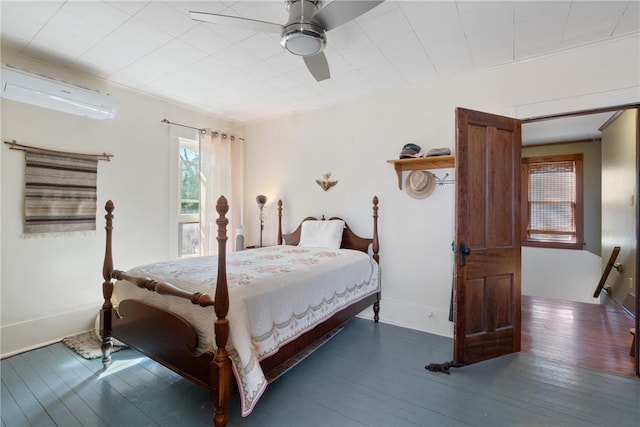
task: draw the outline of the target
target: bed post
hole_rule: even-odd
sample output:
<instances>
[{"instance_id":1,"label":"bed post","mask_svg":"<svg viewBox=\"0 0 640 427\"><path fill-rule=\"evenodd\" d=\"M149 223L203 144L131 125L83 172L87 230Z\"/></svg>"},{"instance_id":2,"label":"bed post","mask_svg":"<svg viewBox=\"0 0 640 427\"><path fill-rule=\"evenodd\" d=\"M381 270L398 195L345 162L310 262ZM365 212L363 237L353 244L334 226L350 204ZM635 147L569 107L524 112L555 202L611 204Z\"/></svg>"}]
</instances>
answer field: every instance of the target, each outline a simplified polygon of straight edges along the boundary
<instances>
[{"instance_id":1,"label":"bed post","mask_svg":"<svg viewBox=\"0 0 640 427\"><path fill-rule=\"evenodd\" d=\"M111 275L113 270L112 247L112 235L113 225L112 225L114 205L112 201L108 200L105 205L105 209L107 213L105 216L106 222L105 231L106 229L106 241L105 254L103 264L103 277L104 281L102 287L104 301L100 313L100 335L102 339L101 349L103 353L102 363L105 368L111 362L111 352L113 345L113 341L111 337L112 307L111 298L113 291L113 285Z\"/></svg>"},{"instance_id":2,"label":"bed post","mask_svg":"<svg viewBox=\"0 0 640 427\"><path fill-rule=\"evenodd\" d=\"M229 221L225 216L229 209L228 203L225 197L220 196L215 207L220 217L215 221L218 226L217 232L218 250L218 268L214 307L217 318L214 325L216 346L215 358L211 363L210 381L211 397L215 407L214 420L215 427L225 427L228 420L228 403L230 399L232 374L231 361L227 352L226 346L229 335L229 323L226 317L229 307L229 298L226 271L226 258L227 226Z\"/></svg>"},{"instance_id":3,"label":"bed post","mask_svg":"<svg viewBox=\"0 0 640 427\"><path fill-rule=\"evenodd\" d=\"M379 201L377 197L378 196L374 196L372 201L373 205L373 230L372 245L373 257L375 261L379 263L379 250L378 227L378 205Z\"/></svg>"},{"instance_id":4,"label":"bed post","mask_svg":"<svg viewBox=\"0 0 640 427\"><path fill-rule=\"evenodd\" d=\"M279 199L277 203L278 209L277 207L278 213L278 221L277 240L277 245L282 245L282 207L283 203L281 199Z\"/></svg>"},{"instance_id":5,"label":"bed post","mask_svg":"<svg viewBox=\"0 0 640 427\"><path fill-rule=\"evenodd\" d=\"M378 227L378 205L379 201L377 197L378 196L374 196L372 201L373 205L373 232L372 245L373 257L375 261L379 264L379 250ZM377 294L377 300L373 303L374 316L374 320L376 323L379 321L380 299L380 291Z\"/></svg>"}]
</instances>

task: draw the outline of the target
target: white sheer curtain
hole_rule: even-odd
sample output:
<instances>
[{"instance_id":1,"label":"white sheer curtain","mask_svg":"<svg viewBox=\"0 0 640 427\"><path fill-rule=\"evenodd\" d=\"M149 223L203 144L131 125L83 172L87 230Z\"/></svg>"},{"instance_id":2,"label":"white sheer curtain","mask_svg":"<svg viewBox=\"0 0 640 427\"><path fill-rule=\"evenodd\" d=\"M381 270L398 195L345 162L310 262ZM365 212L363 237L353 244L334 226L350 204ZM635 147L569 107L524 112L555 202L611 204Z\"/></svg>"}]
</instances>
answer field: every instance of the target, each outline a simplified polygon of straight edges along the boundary
<instances>
[{"instance_id":1,"label":"white sheer curtain","mask_svg":"<svg viewBox=\"0 0 640 427\"><path fill-rule=\"evenodd\" d=\"M217 254L218 250L217 239L217 229L216 220L218 216L216 209L216 203L219 196L224 195L227 199L230 207L233 206L232 181L232 167L231 142L229 138L224 138L217 132L207 132L200 135L200 172L201 176L200 195L200 217L201 241L200 255L208 255ZM234 232L235 228L232 219L233 217L231 207L227 216L230 222L227 227L227 249L231 248L231 242L234 238Z\"/></svg>"}]
</instances>

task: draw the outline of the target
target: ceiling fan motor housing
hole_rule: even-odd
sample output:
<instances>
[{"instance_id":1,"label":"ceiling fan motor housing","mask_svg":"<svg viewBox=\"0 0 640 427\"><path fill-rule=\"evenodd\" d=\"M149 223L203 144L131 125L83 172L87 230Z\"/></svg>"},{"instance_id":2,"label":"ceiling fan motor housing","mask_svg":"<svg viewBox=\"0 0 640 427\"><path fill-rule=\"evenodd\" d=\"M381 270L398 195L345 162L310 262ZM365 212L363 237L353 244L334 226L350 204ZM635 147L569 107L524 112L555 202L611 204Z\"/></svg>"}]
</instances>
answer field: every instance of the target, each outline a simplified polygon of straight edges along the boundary
<instances>
[{"instance_id":1,"label":"ceiling fan motor housing","mask_svg":"<svg viewBox=\"0 0 640 427\"><path fill-rule=\"evenodd\" d=\"M287 0L285 4L289 11L289 20L282 30L281 37L281 45L288 51L293 54L301 56L312 56L321 52L326 45L326 36L324 28L311 19L317 13L319 1L313 0Z\"/></svg>"}]
</instances>

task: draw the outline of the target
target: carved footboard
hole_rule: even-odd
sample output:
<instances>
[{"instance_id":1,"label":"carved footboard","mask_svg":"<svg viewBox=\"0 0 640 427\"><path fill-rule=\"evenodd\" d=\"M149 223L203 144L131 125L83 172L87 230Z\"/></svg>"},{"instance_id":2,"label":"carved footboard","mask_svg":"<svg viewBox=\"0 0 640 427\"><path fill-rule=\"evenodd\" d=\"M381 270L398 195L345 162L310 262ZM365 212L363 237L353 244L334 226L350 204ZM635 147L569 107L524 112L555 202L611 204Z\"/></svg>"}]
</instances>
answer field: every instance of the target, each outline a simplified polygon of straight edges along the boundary
<instances>
[{"instance_id":1,"label":"carved footboard","mask_svg":"<svg viewBox=\"0 0 640 427\"><path fill-rule=\"evenodd\" d=\"M104 301L101 311L101 323L100 334L102 338L103 363L105 367L110 363L114 337L138 349L146 355L191 380L208 388L215 407L214 424L219 427L226 425L228 418L227 409L232 390L232 375L231 362L226 349L229 333L229 324L226 318L229 307L229 300L226 276L226 248L228 219L226 217L229 207L226 198L219 197L216 207L219 217L216 221L218 228L218 272L215 299L201 292L190 292L165 282L159 282L149 278L132 276L122 271L114 270L112 256L113 204L110 200L105 204L106 216L106 244L103 268L103 295ZM186 299L206 309L212 305L217 317L214 326L217 352L197 355L194 351L198 344L198 337L193 327L179 316L134 300L124 300L119 307L119 313L115 312L111 299L113 293L114 279L127 281L137 286L159 294Z\"/></svg>"}]
</instances>

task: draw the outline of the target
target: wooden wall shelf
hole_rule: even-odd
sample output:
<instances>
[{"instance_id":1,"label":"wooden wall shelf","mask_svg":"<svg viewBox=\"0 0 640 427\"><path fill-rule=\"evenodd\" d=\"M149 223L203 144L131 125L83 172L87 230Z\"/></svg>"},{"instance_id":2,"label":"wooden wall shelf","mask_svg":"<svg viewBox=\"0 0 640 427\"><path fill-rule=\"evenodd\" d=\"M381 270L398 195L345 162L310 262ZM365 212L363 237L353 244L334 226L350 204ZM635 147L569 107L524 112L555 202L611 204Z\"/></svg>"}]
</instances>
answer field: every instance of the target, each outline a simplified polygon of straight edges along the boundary
<instances>
[{"instance_id":1,"label":"wooden wall shelf","mask_svg":"<svg viewBox=\"0 0 640 427\"><path fill-rule=\"evenodd\" d=\"M402 171L424 170L431 169L451 168L455 166L455 155L448 155L446 156L440 156L426 157L391 160L387 160L387 162L393 165L397 175L399 189L402 190Z\"/></svg>"}]
</instances>

